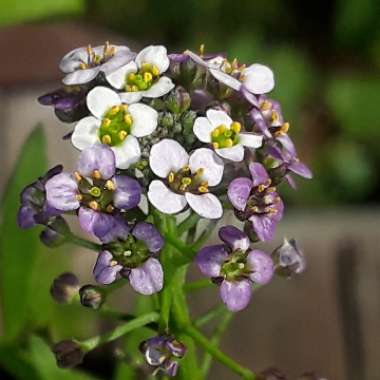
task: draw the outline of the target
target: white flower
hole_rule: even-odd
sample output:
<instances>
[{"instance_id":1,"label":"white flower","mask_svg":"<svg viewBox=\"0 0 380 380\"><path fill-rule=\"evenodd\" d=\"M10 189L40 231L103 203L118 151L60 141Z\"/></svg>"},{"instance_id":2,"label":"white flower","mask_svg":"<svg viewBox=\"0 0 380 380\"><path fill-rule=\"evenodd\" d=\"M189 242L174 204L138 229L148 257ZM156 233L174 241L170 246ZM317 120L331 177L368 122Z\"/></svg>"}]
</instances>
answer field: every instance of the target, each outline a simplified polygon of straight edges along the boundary
<instances>
[{"instance_id":1,"label":"white flower","mask_svg":"<svg viewBox=\"0 0 380 380\"><path fill-rule=\"evenodd\" d=\"M88 93L86 101L89 109L92 115L81 119L76 125L71 139L73 144L77 149L82 150L99 142L110 146L116 156L116 168L125 169L140 159L141 152L137 137L141 137L149 135L156 129L158 120L158 114L156 110L144 104L136 103L129 105L125 104L119 95L114 91L106 87L98 86L93 89Z\"/></svg>"},{"instance_id":2,"label":"white flower","mask_svg":"<svg viewBox=\"0 0 380 380\"><path fill-rule=\"evenodd\" d=\"M149 201L160 211L167 214L174 214L179 212L185 208L187 204L197 213L204 218L215 219L222 217L223 209L218 197L210 193L208 187L216 186L221 182L224 169L223 162L212 150L205 148L201 148L196 150L189 156L185 150L177 141L169 139L165 139L152 146L150 153L150 166L153 172L164 180L153 180L149 186L148 195Z\"/></svg>"},{"instance_id":3,"label":"white flower","mask_svg":"<svg viewBox=\"0 0 380 380\"><path fill-rule=\"evenodd\" d=\"M212 75L219 81L229 87L237 91L245 90L252 94L259 95L268 93L273 90L275 84L273 72L270 68L264 65L256 63L246 67L243 66L234 70L235 77L228 72L231 71L231 65L225 58L218 56L209 60L205 60L196 54L190 51L186 51L186 54L190 56L195 62L207 68Z\"/></svg>"},{"instance_id":4,"label":"white flower","mask_svg":"<svg viewBox=\"0 0 380 380\"><path fill-rule=\"evenodd\" d=\"M168 57L166 48L163 46L152 46L145 47L136 57L135 60L130 62L122 67L106 76L107 81L114 87L119 90L127 90L120 94L124 102L131 103L139 101L142 97L155 98L163 96L173 89L174 85L170 78L161 75L168 69L170 62Z\"/></svg>"},{"instance_id":5,"label":"white flower","mask_svg":"<svg viewBox=\"0 0 380 380\"><path fill-rule=\"evenodd\" d=\"M73 50L65 55L62 59L59 66L61 71L66 74L62 82L66 85L79 85L87 83L94 79L98 74L99 72L103 72L107 75L118 69L132 60L136 55L128 47L124 46L111 45L107 42L105 45L97 46L93 48L91 46L78 48Z\"/></svg>"},{"instance_id":6,"label":"white flower","mask_svg":"<svg viewBox=\"0 0 380 380\"><path fill-rule=\"evenodd\" d=\"M206 117L198 117L195 121L193 127L193 132L201 142L212 144L217 154L222 157L237 162L244 160L244 147L257 148L261 146L263 137L250 133L240 133L241 127L240 122L234 122L226 112L218 110L210 109L206 112Z\"/></svg>"}]
</instances>

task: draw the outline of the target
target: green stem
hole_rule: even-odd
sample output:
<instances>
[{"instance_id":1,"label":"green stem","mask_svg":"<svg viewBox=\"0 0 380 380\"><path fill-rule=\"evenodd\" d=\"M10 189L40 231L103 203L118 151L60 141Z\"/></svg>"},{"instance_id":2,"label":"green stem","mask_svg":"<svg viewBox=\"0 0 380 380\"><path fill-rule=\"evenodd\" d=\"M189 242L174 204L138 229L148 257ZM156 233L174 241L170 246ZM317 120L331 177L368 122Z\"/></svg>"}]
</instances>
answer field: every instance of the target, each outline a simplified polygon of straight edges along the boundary
<instances>
[{"instance_id":1,"label":"green stem","mask_svg":"<svg viewBox=\"0 0 380 380\"><path fill-rule=\"evenodd\" d=\"M224 305L220 305L219 307L213 308L203 315L195 320L193 325L199 328L207 324L221 315L226 313L226 308Z\"/></svg>"},{"instance_id":2,"label":"green stem","mask_svg":"<svg viewBox=\"0 0 380 380\"><path fill-rule=\"evenodd\" d=\"M83 350L86 352L90 351L101 345L115 340L136 329L144 326L151 323L159 321L159 314L156 312L151 312L136 318L124 324L118 326L113 330L104 334L96 336L81 342L79 342Z\"/></svg>"},{"instance_id":3,"label":"green stem","mask_svg":"<svg viewBox=\"0 0 380 380\"><path fill-rule=\"evenodd\" d=\"M243 367L227 355L218 349L215 345L211 343L209 339L202 334L199 330L192 326L188 326L185 330L186 334L193 338L195 342L199 344L207 352L214 357L218 361L226 366L246 380L256 380L256 375L247 368Z\"/></svg>"},{"instance_id":4,"label":"green stem","mask_svg":"<svg viewBox=\"0 0 380 380\"><path fill-rule=\"evenodd\" d=\"M70 234L68 237L68 241L71 243L81 247L96 251L97 252L101 251L102 246L101 245L87 240L77 236L73 234Z\"/></svg>"},{"instance_id":5,"label":"green stem","mask_svg":"<svg viewBox=\"0 0 380 380\"><path fill-rule=\"evenodd\" d=\"M197 213L193 212L191 212L191 214L182 222L181 222L177 228L178 237L179 236L180 236L197 224L200 219L200 217Z\"/></svg>"},{"instance_id":6,"label":"green stem","mask_svg":"<svg viewBox=\"0 0 380 380\"><path fill-rule=\"evenodd\" d=\"M189 292L200 290L214 285L211 281L210 279L203 279L195 281L185 284L184 287L184 291Z\"/></svg>"}]
</instances>

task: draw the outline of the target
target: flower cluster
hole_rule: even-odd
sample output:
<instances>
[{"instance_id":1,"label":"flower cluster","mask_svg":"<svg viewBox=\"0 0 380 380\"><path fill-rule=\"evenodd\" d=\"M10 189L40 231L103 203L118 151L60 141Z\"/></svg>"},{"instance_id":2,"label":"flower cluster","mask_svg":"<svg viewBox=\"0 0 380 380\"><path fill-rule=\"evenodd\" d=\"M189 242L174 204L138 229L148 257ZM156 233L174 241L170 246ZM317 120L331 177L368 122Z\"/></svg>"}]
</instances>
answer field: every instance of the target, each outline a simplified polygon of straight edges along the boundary
<instances>
[{"instance_id":1,"label":"flower cluster","mask_svg":"<svg viewBox=\"0 0 380 380\"><path fill-rule=\"evenodd\" d=\"M165 46L148 46L136 54L127 47L107 43L103 46L78 48L65 55L59 66L64 75L62 88L40 97L40 104L54 106L55 113L62 121L76 125L66 134L75 148L80 151L76 168L68 173L59 165L22 191L18 223L25 229L39 223L46 226L45 242L53 245L61 242L56 235L69 239L74 237L68 226L61 228L64 215L76 215L81 228L101 244L93 271L96 282L105 286L124 278L140 294L151 295L165 289L166 268L160 258L163 248L182 236L166 239L165 214L174 219L178 214L215 221L221 218L231 208L244 230L231 225L220 227L219 234L222 244L201 247L193 256L202 274L218 286L222 300L230 311L239 311L248 306L254 286L268 284L275 273L289 277L305 268L303 256L293 240L287 241L271 255L252 246L259 241L268 241L274 238L276 226L283 216L284 203L279 193L279 185L284 181L295 187L293 174L311 179L311 172L299 159L294 144L288 135L289 125L282 113L280 103L267 95L275 86L274 74L269 67L257 63L246 65L217 54L199 54L189 51L179 54L168 54ZM166 330L142 344L141 349L150 365L170 376L176 376L179 360L187 349ZM93 305L94 293L97 309L102 303L91 287L80 293L86 305ZM186 240L195 245L194 229L188 228Z\"/></svg>"}]
</instances>

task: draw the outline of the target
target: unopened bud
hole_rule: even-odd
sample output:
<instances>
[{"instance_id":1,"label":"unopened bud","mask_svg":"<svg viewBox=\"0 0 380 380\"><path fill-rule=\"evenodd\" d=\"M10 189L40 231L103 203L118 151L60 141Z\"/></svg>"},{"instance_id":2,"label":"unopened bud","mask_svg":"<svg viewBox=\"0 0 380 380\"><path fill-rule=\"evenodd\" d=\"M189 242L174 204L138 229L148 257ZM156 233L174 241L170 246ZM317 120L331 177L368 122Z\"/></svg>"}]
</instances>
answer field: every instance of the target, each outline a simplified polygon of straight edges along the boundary
<instances>
[{"instance_id":1,"label":"unopened bud","mask_svg":"<svg viewBox=\"0 0 380 380\"><path fill-rule=\"evenodd\" d=\"M176 89L169 94L166 101L166 105L170 112L172 112L176 114L182 113L188 110L190 106L191 102L191 99L189 93L185 91L185 89L181 87L177 87Z\"/></svg>"},{"instance_id":2,"label":"unopened bud","mask_svg":"<svg viewBox=\"0 0 380 380\"><path fill-rule=\"evenodd\" d=\"M105 301L105 297L104 293L99 287L91 285L86 285L82 287L81 287L79 291L80 297L80 301L83 306L96 310L100 308L104 302Z\"/></svg>"},{"instance_id":3,"label":"unopened bud","mask_svg":"<svg viewBox=\"0 0 380 380\"><path fill-rule=\"evenodd\" d=\"M60 304L71 303L75 297L78 293L80 287L78 278L72 273L68 272L62 274L54 280L50 289L50 292L54 300Z\"/></svg>"},{"instance_id":4,"label":"unopened bud","mask_svg":"<svg viewBox=\"0 0 380 380\"><path fill-rule=\"evenodd\" d=\"M172 113L168 112L160 113L159 124L165 128L171 128L174 124L174 118Z\"/></svg>"},{"instance_id":5,"label":"unopened bud","mask_svg":"<svg viewBox=\"0 0 380 380\"><path fill-rule=\"evenodd\" d=\"M66 340L58 343L53 347L52 351L56 357L57 365L61 368L71 368L76 366L82 363L85 354L78 343L72 340Z\"/></svg>"}]
</instances>

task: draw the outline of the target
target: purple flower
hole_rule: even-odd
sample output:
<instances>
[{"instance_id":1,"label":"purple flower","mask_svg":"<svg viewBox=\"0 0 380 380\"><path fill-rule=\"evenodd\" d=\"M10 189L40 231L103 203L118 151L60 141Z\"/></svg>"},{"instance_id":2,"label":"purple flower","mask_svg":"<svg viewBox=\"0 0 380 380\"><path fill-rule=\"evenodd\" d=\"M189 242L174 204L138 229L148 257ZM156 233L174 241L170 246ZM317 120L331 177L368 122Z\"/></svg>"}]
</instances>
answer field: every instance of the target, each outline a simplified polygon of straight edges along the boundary
<instances>
[{"instance_id":1,"label":"purple flower","mask_svg":"<svg viewBox=\"0 0 380 380\"><path fill-rule=\"evenodd\" d=\"M178 359L182 358L186 353L187 349L185 345L174 338L173 336L162 335L153 337L145 341L140 344L140 350L145 357L146 360L149 365L155 368L154 375L161 371L166 375L171 377L175 377L178 371L179 366Z\"/></svg>"},{"instance_id":2,"label":"purple flower","mask_svg":"<svg viewBox=\"0 0 380 380\"><path fill-rule=\"evenodd\" d=\"M99 255L93 271L96 281L101 284L109 284L115 281L119 274L128 278L132 287L138 292L145 295L150 295L160 291L163 286L163 272L161 264L156 257L164 244L164 240L158 231L152 224L144 222L138 222L130 232L126 224L123 229L119 226L118 233L114 233L114 241L109 241L104 245L104 249Z\"/></svg>"},{"instance_id":3,"label":"purple flower","mask_svg":"<svg viewBox=\"0 0 380 380\"><path fill-rule=\"evenodd\" d=\"M20 200L21 204L17 216L18 225L23 229L30 228L38 224L46 225L62 212L51 205L46 198L46 191L45 186L49 179L62 172L62 166L58 165L51 169L44 175L31 184L25 187L20 196Z\"/></svg>"},{"instance_id":4,"label":"purple flower","mask_svg":"<svg viewBox=\"0 0 380 380\"><path fill-rule=\"evenodd\" d=\"M251 226L258 239L263 241L267 241L273 238L276 226L283 214L284 205L275 187L271 186L271 179L263 166L259 163L251 163L249 167L252 179L241 177L234 179L230 184L228 188L228 197L234 208L236 216L241 220L251 222Z\"/></svg>"},{"instance_id":5,"label":"purple flower","mask_svg":"<svg viewBox=\"0 0 380 380\"><path fill-rule=\"evenodd\" d=\"M108 146L98 144L82 151L79 157L76 171L72 174L63 172L52 177L46 182L46 199L49 204L62 212L66 212L74 210L78 211L79 222L83 230L94 235L100 239L107 235L115 226L115 216L119 213L136 207L140 201L141 195L141 186L136 180L124 175L115 175L115 155Z\"/></svg>"},{"instance_id":6,"label":"purple flower","mask_svg":"<svg viewBox=\"0 0 380 380\"><path fill-rule=\"evenodd\" d=\"M212 281L220 285L220 294L223 301L229 310L236 312L244 309L249 304L252 292L251 287L252 283L261 284L265 284L269 282L273 275L273 262L270 256L259 250L254 250L250 249L250 242L247 235L235 227L231 226L226 226L219 229L219 237L225 243L220 245L207 246L201 249L197 254L196 261L199 268L204 275L212 279Z\"/></svg>"}]
</instances>

